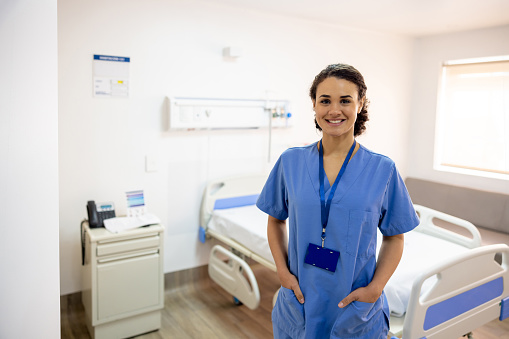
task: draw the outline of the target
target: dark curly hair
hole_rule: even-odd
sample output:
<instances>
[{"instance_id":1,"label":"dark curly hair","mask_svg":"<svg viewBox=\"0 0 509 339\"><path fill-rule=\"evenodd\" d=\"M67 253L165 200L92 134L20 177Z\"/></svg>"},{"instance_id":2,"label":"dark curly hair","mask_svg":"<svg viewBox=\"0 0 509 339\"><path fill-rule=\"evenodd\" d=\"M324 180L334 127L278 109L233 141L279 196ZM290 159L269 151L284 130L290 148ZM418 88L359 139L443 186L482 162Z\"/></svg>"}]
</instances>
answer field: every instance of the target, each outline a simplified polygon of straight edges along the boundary
<instances>
[{"instance_id":1,"label":"dark curly hair","mask_svg":"<svg viewBox=\"0 0 509 339\"><path fill-rule=\"evenodd\" d=\"M323 69L315 78L310 88L309 94L312 100L316 101L316 93L318 85L327 78L332 77L349 81L357 85L358 91L358 97L360 101L364 97L364 103L360 113L358 113L354 128L354 136L360 136L366 129L365 123L369 120L368 111L369 101L366 97L367 86L361 73L352 66L345 64L332 64ZM315 125L318 130L322 130L315 119Z\"/></svg>"}]
</instances>

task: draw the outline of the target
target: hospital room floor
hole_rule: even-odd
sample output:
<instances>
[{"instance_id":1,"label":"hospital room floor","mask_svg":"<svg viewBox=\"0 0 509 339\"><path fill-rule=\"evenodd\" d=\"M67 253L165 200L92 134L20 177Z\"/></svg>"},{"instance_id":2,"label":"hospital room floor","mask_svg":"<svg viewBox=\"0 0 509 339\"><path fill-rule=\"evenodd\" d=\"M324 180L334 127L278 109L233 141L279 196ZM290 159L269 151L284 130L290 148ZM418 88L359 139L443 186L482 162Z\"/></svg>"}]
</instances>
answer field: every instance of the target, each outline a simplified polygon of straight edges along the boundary
<instances>
[{"instance_id":1,"label":"hospital room floor","mask_svg":"<svg viewBox=\"0 0 509 339\"><path fill-rule=\"evenodd\" d=\"M272 330L270 316L273 295L279 286L279 282L275 273L259 265L252 266L259 284L261 299L260 306L255 310L250 310L245 306L235 306L232 297L216 284L209 279L206 267L180 272L167 274L165 278L165 307L162 313L162 329L136 337L140 339L159 339L176 338L181 339L222 338L248 338L257 339L272 338ZM90 339L84 320L85 316L80 293L61 296L61 339ZM481 327L473 332L475 339L509 339L509 318L502 322L495 320Z\"/></svg>"}]
</instances>

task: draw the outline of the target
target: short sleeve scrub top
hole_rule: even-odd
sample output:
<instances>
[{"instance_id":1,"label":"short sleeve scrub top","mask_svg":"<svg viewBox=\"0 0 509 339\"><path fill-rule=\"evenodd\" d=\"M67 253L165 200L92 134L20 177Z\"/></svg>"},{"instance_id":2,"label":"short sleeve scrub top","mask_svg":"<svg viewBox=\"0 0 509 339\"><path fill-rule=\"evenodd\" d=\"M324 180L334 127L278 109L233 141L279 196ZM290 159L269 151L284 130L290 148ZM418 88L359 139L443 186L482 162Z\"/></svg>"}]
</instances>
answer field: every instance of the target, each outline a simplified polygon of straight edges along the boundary
<instances>
[{"instance_id":1,"label":"short sleeve scrub top","mask_svg":"<svg viewBox=\"0 0 509 339\"><path fill-rule=\"evenodd\" d=\"M367 286L373 278L376 266L377 227L386 236L401 234L416 228L419 222L406 188L392 160L385 156L372 152L361 145L349 162L332 199L326 233L325 247L340 252L335 273L304 263L309 243L320 244L322 235L319 172L319 153L316 143L306 146L287 149L278 159L257 201L258 208L275 218L282 220L289 218L288 265L290 272L296 276L305 299L304 305L299 303L292 290L281 287L272 315L274 338L352 338L383 339L387 338L389 313L388 305L384 293L374 304L355 301L343 308L336 305L354 289ZM330 190L329 180L324 175L324 189L326 199Z\"/></svg>"}]
</instances>

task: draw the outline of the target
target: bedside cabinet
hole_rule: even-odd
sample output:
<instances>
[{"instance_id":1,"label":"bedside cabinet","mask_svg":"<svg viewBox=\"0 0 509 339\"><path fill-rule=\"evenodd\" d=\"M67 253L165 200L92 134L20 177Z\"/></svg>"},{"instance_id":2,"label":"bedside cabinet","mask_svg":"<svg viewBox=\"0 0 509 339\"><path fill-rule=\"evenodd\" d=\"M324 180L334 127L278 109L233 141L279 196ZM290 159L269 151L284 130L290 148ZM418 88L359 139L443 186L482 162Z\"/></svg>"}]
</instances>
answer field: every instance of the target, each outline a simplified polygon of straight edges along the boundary
<instances>
[{"instance_id":1,"label":"bedside cabinet","mask_svg":"<svg viewBox=\"0 0 509 339\"><path fill-rule=\"evenodd\" d=\"M163 246L164 240L163 234L164 228L160 225L155 225L138 228L120 233L112 233L104 228L89 228L86 223L84 227L85 245L85 260L83 268L83 283L82 300L85 310L88 329L93 339L125 338L156 330L161 327L161 310L164 306Z\"/></svg>"}]
</instances>

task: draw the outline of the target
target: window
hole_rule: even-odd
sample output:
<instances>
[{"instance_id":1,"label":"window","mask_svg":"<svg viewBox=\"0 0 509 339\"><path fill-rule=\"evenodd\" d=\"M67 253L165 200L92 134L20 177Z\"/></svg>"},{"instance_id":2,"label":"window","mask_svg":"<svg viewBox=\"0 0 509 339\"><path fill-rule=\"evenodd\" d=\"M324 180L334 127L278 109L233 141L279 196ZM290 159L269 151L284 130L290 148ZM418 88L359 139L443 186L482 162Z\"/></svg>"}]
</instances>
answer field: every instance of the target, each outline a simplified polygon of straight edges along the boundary
<instances>
[{"instance_id":1,"label":"window","mask_svg":"<svg viewBox=\"0 0 509 339\"><path fill-rule=\"evenodd\" d=\"M437 116L437 131L435 141L435 169L509 180L509 57L493 59L451 61L443 64Z\"/></svg>"}]
</instances>

